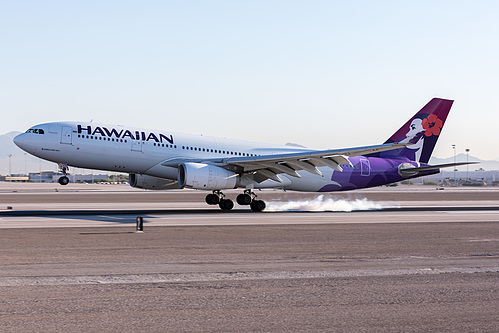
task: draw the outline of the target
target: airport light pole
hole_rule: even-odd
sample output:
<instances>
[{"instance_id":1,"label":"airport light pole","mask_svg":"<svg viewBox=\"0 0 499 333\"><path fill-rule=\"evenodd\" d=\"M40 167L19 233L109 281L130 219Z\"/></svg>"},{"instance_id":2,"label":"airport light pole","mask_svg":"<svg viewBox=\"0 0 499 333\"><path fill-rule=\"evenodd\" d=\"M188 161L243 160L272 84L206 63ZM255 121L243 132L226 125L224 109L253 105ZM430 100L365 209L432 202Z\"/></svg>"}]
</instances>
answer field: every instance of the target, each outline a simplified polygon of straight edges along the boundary
<instances>
[{"instance_id":1,"label":"airport light pole","mask_svg":"<svg viewBox=\"0 0 499 333\"><path fill-rule=\"evenodd\" d=\"M452 147L454 151L454 164L456 164L456 145L454 144L453 143ZM456 171L456 166L454 166L454 180L455 186L457 186Z\"/></svg>"},{"instance_id":2,"label":"airport light pole","mask_svg":"<svg viewBox=\"0 0 499 333\"><path fill-rule=\"evenodd\" d=\"M469 162L469 153L470 149L466 148L468 149L465 149L465 150L467 154L467 162ZM469 177L469 165L467 165L467 178L468 182L470 180Z\"/></svg>"},{"instance_id":3,"label":"airport light pole","mask_svg":"<svg viewBox=\"0 0 499 333\"><path fill-rule=\"evenodd\" d=\"M12 154L8 154L7 156L9 157L9 177L12 177L11 168L11 160ZM10 181L12 181L11 179Z\"/></svg>"}]
</instances>

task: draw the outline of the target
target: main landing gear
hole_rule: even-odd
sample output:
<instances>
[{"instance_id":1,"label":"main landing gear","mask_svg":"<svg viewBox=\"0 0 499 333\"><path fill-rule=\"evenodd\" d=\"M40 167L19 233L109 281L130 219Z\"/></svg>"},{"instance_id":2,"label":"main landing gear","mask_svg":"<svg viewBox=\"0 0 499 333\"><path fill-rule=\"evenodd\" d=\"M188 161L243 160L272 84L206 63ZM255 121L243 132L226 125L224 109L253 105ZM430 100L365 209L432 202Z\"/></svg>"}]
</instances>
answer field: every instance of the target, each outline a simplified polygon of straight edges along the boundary
<instances>
[{"instance_id":1,"label":"main landing gear","mask_svg":"<svg viewBox=\"0 0 499 333\"><path fill-rule=\"evenodd\" d=\"M208 194L205 199L206 203L210 205L219 205L219 206L222 210L227 211L232 209L234 205L233 201L229 199L225 199L225 195L220 191L219 190L215 190L212 194Z\"/></svg>"},{"instance_id":2,"label":"main landing gear","mask_svg":"<svg viewBox=\"0 0 499 333\"><path fill-rule=\"evenodd\" d=\"M250 205L252 211L259 212L263 211L266 207L265 201L261 200L256 200L257 195L255 193L248 189L246 189L243 194L239 194L236 199L238 204L241 205Z\"/></svg>"},{"instance_id":3,"label":"main landing gear","mask_svg":"<svg viewBox=\"0 0 499 333\"><path fill-rule=\"evenodd\" d=\"M252 211L259 212L263 211L266 207L265 201L260 200L256 200L256 194L250 190L245 190L243 194L239 194L236 199L237 203L240 205L249 205ZM215 190L212 194L208 194L205 199L206 203L210 205L218 205L222 210L227 211L231 210L234 206L233 200L226 199L224 194L220 190Z\"/></svg>"},{"instance_id":4,"label":"main landing gear","mask_svg":"<svg viewBox=\"0 0 499 333\"><path fill-rule=\"evenodd\" d=\"M60 171L64 174L58 180L59 184L61 185L65 185L69 184L70 181L68 177L67 178L67 173L69 170L69 166L65 164L59 163L59 167Z\"/></svg>"}]
</instances>

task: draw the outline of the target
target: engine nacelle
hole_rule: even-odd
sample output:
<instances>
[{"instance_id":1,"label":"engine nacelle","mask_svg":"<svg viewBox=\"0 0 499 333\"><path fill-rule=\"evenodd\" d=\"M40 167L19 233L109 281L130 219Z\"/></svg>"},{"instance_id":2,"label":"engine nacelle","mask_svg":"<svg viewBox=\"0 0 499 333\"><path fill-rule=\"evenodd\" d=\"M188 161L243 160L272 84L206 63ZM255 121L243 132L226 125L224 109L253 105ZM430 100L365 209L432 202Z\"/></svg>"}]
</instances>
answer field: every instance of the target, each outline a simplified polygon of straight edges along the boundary
<instances>
[{"instance_id":1,"label":"engine nacelle","mask_svg":"<svg viewBox=\"0 0 499 333\"><path fill-rule=\"evenodd\" d=\"M239 176L233 172L217 166L199 163L186 162L178 166L178 183L182 188L187 187L196 189L211 190L233 189L237 186L239 180Z\"/></svg>"},{"instance_id":2,"label":"engine nacelle","mask_svg":"<svg viewBox=\"0 0 499 333\"><path fill-rule=\"evenodd\" d=\"M400 176L405 177L409 177L414 176L418 174L418 171L409 170L416 167L410 163L401 163L398 167L398 172Z\"/></svg>"},{"instance_id":3,"label":"engine nacelle","mask_svg":"<svg viewBox=\"0 0 499 333\"><path fill-rule=\"evenodd\" d=\"M144 189L151 190L161 190L176 189L180 189L180 187L176 181L172 180L154 177L145 175L135 174L129 174L129 183L131 187Z\"/></svg>"}]
</instances>

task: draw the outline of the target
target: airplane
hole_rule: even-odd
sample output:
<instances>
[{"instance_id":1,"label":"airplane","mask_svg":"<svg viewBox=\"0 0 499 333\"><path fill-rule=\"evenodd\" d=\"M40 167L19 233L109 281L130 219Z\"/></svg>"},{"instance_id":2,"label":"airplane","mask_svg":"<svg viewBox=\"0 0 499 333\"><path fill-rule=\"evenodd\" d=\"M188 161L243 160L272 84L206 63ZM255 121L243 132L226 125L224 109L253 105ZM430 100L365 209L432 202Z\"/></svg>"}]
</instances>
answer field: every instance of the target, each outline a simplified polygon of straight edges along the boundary
<instances>
[{"instance_id":1,"label":"airplane","mask_svg":"<svg viewBox=\"0 0 499 333\"><path fill-rule=\"evenodd\" d=\"M117 172L128 173L131 187L152 190L163 190L188 188L211 191L204 200L210 205L217 205L225 212L235 207L233 201L224 195L223 190L240 188L244 191L236 197L238 205L249 206L254 212L262 212L266 207L265 201L257 199L254 190L271 188L307 192L322 192L345 191L391 184L399 181L439 173L441 168L474 163L470 162L429 165L428 162L452 105L452 100L433 98L386 141L382 144L350 148L318 150L286 145L280 145L179 133L168 131L109 125L90 122L54 122L35 125L13 139L14 143L23 150L42 159L58 163L63 176L59 178L59 183L66 186L69 182L68 174L69 166Z\"/></svg>"}]
</instances>

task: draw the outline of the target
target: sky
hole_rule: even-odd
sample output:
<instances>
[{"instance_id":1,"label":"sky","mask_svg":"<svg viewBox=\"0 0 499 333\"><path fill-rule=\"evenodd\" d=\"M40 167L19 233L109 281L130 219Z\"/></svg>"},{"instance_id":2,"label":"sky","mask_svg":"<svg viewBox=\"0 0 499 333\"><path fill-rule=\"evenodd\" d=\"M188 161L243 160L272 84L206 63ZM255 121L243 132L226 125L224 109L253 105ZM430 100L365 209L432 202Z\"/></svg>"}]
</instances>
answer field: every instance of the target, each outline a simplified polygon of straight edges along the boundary
<instances>
[{"instance_id":1,"label":"sky","mask_svg":"<svg viewBox=\"0 0 499 333\"><path fill-rule=\"evenodd\" d=\"M23 131L37 123L67 120L89 121L275 143L297 143L312 148L342 148L382 143L433 97L456 100L433 155L444 158L452 156L454 143L458 154L468 148L473 156L483 159L499 159L499 44L497 38L499 31L499 2L494 1L132 1L0 1L0 109L3 116L0 125L0 135L12 131Z\"/></svg>"}]
</instances>

